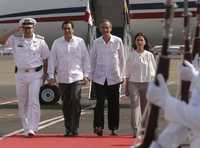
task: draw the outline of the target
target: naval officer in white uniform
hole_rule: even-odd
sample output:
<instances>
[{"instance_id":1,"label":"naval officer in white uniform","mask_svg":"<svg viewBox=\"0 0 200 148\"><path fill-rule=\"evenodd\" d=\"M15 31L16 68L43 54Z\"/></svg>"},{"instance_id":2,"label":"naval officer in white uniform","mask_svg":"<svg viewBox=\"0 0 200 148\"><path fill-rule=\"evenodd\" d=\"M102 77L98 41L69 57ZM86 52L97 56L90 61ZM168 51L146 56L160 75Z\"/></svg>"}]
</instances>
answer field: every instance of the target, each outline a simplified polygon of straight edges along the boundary
<instances>
[{"instance_id":1,"label":"naval officer in white uniform","mask_svg":"<svg viewBox=\"0 0 200 148\"><path fill-rule=\"evenodd\" d=\"M16 67L15 72L16 70L16 92L18 103L19 114L26 136L34 136L38 129L40 118L39 90L42 83L42 78L44 82L44 80L47 76L47 59L49 55L49 49L43 37L34 33L34 31L36 24L36 20L32 18L24 18L19 21L19 27L15 29L0 37L0 44L4 44L6 46L12 47L14 51L14 58Z\"/></svg>"}]
</instances>

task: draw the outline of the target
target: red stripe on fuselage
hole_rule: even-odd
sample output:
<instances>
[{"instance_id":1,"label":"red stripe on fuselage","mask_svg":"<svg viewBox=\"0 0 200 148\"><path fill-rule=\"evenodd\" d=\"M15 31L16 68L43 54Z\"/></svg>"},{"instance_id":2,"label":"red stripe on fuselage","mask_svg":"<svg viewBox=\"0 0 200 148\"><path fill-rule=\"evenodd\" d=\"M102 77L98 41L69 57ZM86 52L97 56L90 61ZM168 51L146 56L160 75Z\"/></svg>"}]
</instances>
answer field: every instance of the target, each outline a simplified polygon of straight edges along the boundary
<instances>
[{"instance_id":1,"label":"red stripe on fuselage","mask_svg":"<svg viewBox=\"0 0 200 148\"><path fill-rule=\"evenodd\" d=\"M149 12L145 13L130 13L129 16L131 19L157 19L164 18L165 14L165 12ZM183 12L175 12L175 17L183 17ZM195 12L194 11L191 12L193 17L194 15L195 17Z\"/></svg>"},{"instance_id":2,"label":"red stripe on fuselage","mask_svg":"<svg viewBox=\"0 0 200 148\"><path fill-rule=\"evenodd\" d=\"M48 17L34 18L39 22L49 22L64 21L68 20L77 21L87 21L87 15L82 15L78 16L64 16L52 17ZM13 19L11 20L0 20L0 24L12 23L16 23L20 20L18 19Z\"/></svg>"}]
</instances>

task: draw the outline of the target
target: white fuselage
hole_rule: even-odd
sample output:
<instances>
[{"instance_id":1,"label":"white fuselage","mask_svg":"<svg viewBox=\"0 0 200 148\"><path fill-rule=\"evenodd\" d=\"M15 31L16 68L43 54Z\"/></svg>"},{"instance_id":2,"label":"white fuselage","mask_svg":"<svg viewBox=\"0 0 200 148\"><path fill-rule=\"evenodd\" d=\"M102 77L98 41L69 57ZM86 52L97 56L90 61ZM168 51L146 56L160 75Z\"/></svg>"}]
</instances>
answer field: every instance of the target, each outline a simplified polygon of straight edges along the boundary
<instances>
[{"instance_id":1,"label":"white fuselage","mask_svg":"<svg viewBox=\"0 0 200 148\"><path fill-rule=\"evenodd\" d=\"M60 0L56 1L40 0L33 0L35 1L27 0L1 0L0 3L0 34L1 34L15 27L17 27L19 19L23 18L24 17L32 17L36 19L38 21L36 29L36 33L37 33L45 37L48 44L51 45L53 40L54 40L58 37L63 35L62 32L61 25L64 20L74 20L75 26L75 34L82 37L86 39L88 31L88 25L86 21L85 22L86 16L86 10L89 0Z\"/></svg>"},{"instance_id":2,"label":"white fuselage","mask_svg":"<svg viewBox=\"0 0 200 148\"><path fill-rule=\"evenodd\" d=\"M87 39L88 35L88 23L85 21L86 17L86 10L89 0L60 0L56 1L40 0L33 0L35 1L27 0L0 0L0 34L1 34L17 26L17 22L23 17L31 17L35 18L38 22L36 32L46 38L47 43L51 44L53 40L62 35L61 24L64 20L74 20L75 24L75 34L84 38ZM152 45L161 44L162 42L163 27L164 17L165 7L164 7L166 0L129 0L129 6L130 17L131 31L133 35L139 32L143 32L147 35ZM177 7L173 24L173 31L172 44L183 44L183 19L182 15L183 11L183 0L173 0L177 3ZM196 12L195 4L196 0L189 0L189 11ZM192 17L191 21L191 25L192 35L194 34L194 30L195 26L196 18ZM99 14L95 14L97 18Z\"/></svg>"},{"instance_id":3,"label":"white fuselage","mask_svg":"<svg viewBox=\"0 0 200 148\"><path fill-rule=\"evenodd\" d=\"M150 40L151 44L155 45L162 44L163 27L165 8L165 4L166 0L129 0L129 9L131 20L130 18L131 30L134 36L137 32L144 32ZM175 16L173 20L173 26L172 24L173 34L171 42L173 44L184 44L183 31L183 23L184 25L183 14L184 9L183 6L184 0L173 0L176 4L177 8L175 10ZM189 11L190 11L194 13L196 10L196 0L189 0ZM196 23L196 18L193 16L191 19L191 36L193 37L194 32Z\"/></svg>"}]
</instances>

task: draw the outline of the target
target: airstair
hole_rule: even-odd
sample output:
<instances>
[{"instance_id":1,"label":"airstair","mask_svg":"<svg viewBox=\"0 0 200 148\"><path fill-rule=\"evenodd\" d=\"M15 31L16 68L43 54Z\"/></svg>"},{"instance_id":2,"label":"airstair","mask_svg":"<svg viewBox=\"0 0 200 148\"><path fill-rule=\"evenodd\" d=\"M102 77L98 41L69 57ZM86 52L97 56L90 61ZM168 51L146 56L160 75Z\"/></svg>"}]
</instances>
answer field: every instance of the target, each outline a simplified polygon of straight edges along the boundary
<instances>
[{"instance_id":1,"label":"airstair","mask_svg":"<svg viewBox=\"0 0 200 148\"><path fill-rule=\"evenodd\" d=\"M93 15L94 23L95 27L90 30L91 36L93 36L89 38L94 39L94 33L96 37L99 37L101 35L99 31L99 25L101 20L104 19L109 19L112 23L113 28L112 29L112 34L117 36L123 39L125 51L125 55L126 59L127 59L132 47L131 41L131 37L130 26L129 21L128 0L91 0L90 2L92 17ZM95 91L94 87L91 87L91 93L90 97L91 99L95 98ZM121 96L123 96L123 94L125 93L121 92ZM90 44L92 44L92 40L90 40Z\"/></svg>"},{"instance_id":2,"label":"airstair","mask_svg":"<svg viewBox=\"0 0 200 148\"><path fill-rule=\"evenodd\" d=\"M123 38L123 23L124 25L123 16L123 0L92 0L91 3L92 10L94 19L97 26L97 36L100 36L100 31L99 33L98 25L99 25L101 20L104 19L108 19L112 22L113 28L112 34L113 32L113 34L118 36L122 38Z\"/></svg>"}]
</instances>

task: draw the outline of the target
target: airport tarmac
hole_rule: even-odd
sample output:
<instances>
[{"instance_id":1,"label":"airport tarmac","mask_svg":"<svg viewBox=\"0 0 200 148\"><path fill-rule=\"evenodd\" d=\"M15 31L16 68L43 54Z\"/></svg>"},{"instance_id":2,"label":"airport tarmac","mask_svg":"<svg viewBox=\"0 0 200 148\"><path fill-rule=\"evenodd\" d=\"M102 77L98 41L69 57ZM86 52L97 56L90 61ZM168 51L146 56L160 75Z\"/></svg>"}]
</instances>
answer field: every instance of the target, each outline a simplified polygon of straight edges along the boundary
<instances>
[{"instance_id":1,"label":"airport tarmac","mask_svg":"<svg viewBox=\"0 0 200 148\"><path fill-rule=\"evenodd\" d=\"M0 56L0 68L1 66L0 73L0 138L8 137L23 132L21 128L20 122L18 116L17 107L17 103L15 91L15 80L14 67L14 63L11 56ZM41 105L41 120L39 130L39 134L63 134L64 128L63 118L60 104L53 105ZM79 132L81 134L87 134L95 136L93 133L93 109L95 104L95 100L88 100L88 88L84 86L82 93L82 101L81 99L82 109ZM118 131L118 135L131 135L130 116L129 99L126 97L122 97L120 100L120 127ZM182 61L179 59L173 59L170 63L171 66L170 71L170 75L168 83L170 87L170 91L171 91L173 95L176 95L177 81L176 83L177 78L176 73L176 65ZM159 123L158 134L164 128L167 122L163 118L163 114L161 112ZM104 135L108 135L110 132L107 127L107 118L105 118L105 126ZM107 115L107 111L105 106L105 115Z\"/></svg>"}]
</instances>

